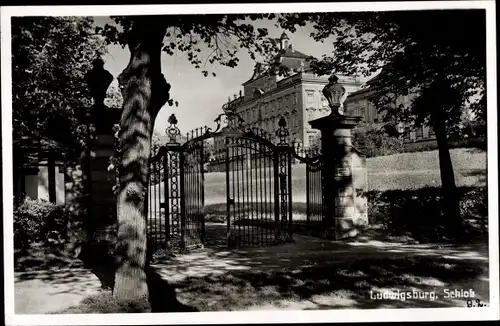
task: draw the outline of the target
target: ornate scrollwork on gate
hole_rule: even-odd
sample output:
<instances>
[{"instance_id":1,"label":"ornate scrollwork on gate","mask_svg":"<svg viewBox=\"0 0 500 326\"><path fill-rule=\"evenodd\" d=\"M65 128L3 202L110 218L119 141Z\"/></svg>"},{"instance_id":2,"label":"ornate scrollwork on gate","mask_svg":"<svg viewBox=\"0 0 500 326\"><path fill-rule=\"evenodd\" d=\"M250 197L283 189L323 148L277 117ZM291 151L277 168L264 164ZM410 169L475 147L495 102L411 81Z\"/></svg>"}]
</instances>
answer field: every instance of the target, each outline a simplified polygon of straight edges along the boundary
<instances>
[{"instance_id":1,"label":"ornate scrollwork on gate","mask_svg":"<svg viewBox=\"0 0 500 326\"><path fill-rule=\"evenodd\" d=\"M236 130L244 131L244 125L243 127L244 122L243 117L242 119L240 115L233 111L228 111L226 112L218 115L218 117L213 121L218 124L217 125L216 129L212 132L215 133L219 131L223 128L223 126L233 131Z\"/></svg>"},{"instance_id":2,"label":"ornate scrollwork on gate","mask_svg":"<svg viewBox=\"0 0 500 326\"><path fill-rule=\"evenodd\" d=\"M181 198L180 185L180 175L179 177L180 169L180 151L169 151L167 154L167 161L168 167L166 177L168 182L170 183L168 187L169 193L167 196L167 201L169 201L170 207L169 212L171 216L166 218L171 218L172 223L170 231L173 238L180 236L180 218L181 214L180 205Z\"/></svg>"},{"instance_id":3,"label":"ornate scrollwork on gate","mask_svg":"<svg viewBox=\"0 0 500 326\"><path fill-rule=\"evenodd\" d=\"M282 115L278 123L279 128L276 131L276 135L279 139L279 141L278 145L283 146L289 146L288 141L287 139L289 135L289 130L288 130L286 121L284 117Z\"/></svg>"},{"instance_id":4,"label":"ornate scrollwork on gate","mask_svg":"<svg viewBox=\"0 0 500 326\"><path fill-rule=\"evenodd\" d=\"M322 150L319 148L309 148L301 147L300 144L296 144L298 145L293 145L291 146L292 152L293 157L299 160L300 162L305 163L309 165L314 165L319 164L322 158Z\"/></svg>"},{"instance_id":5,"label":"ornate scrollwork on gate","mask_svg":"<svg viewBox=\"0 0 500 326\"><path fill-rule=\"evenodd\" d=\"M266 140L272 142L272 137L270 133L265 130L255 127L250 127L252 128L247 128L246 133Z\"/></svg>"}]
</instances>

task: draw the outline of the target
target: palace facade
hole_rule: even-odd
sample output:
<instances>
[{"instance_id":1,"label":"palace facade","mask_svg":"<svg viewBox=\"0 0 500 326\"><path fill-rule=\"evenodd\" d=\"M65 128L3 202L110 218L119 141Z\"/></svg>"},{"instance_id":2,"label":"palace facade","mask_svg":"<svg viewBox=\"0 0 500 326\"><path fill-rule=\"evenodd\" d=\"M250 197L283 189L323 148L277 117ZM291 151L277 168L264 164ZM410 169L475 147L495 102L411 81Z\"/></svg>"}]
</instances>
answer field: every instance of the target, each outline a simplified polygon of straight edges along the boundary
<instances>
[{"instance_id":1,"label":"palace facade","mask_svg":"<svg viewBox=\"0 0 500 326\"><path fill-rule=\"evenodd\" d=\"M379 112L371 101L374 94L374 87L373 85L377 78L378 75L366 82L366 86L350 94L349 95L344 102L344 110L346 115L359 116L363 117L363 122L368 123L382 123L385 112ZM427 126L420 126L400 125L400 131L406 147L421 145L425 143L435 142L435 135L432 128ZM401 96L394 103L395 107L411 102L411 96Z\"/></svg>"},{"instance_id":2,"label":"palace facade","mask_svg":"<svg viewBox=\"0 0 500 326\"><path fill-rule=\"evenodd\" d=\"M311 72L308 59L312 57L295 49L284 32L278 40L281 51L277 58L283 66L287 67L289 72L285 77L271 72L268 67L261 63L256 63L252 77L242 84L243 88L239 95L234 95L222 108L225 112L229 111L236 112L244 121L243 125L247 128L257 128L263 130L273 138L278 127L278 122L281 116L285 118L290 135L288 140L303 147L310 147L319 135L319 131L311 128L308 122L331 113L327 101L321 91L328 82L328 76L318 76ZM362 84L359 78L346 76L339 76L339 83L343 85L346 90L345 98L351 93L359 90ZM224 146L222 140L214 139L214 152L218 153Z\"/></svg>"}]
</instances>

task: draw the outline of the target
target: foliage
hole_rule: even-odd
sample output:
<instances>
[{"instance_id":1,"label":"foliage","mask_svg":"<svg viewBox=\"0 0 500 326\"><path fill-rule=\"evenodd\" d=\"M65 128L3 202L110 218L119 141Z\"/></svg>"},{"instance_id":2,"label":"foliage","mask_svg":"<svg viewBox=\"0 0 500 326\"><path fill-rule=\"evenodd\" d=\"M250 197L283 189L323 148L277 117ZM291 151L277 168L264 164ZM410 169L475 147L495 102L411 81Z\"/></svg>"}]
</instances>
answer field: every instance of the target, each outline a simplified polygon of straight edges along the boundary
<instances>
[{"instance_id":1,"label":"foliage","mask_svg":"<svg viewBox=\"0 0 500 326\"><path fill-rule=\"evenodd\" d=\"M12 17L12 62L13 122L14 140L25 136L33 140L33 135L58 141L68 144L72 149L76 145L82 145L87 128L79 118L81 108L90 105L91 98L84 79L84 75L91 67L91 63L94 58L103 54L105 50L105 44L100 36L96 35L93 31L93 19L88 17Z\"/></svg>"},{"instance_id":2,"label":"foliage","mask_svg":"<svg viewBox=\"0 0 500 326\"><path fill-rule=\"evenodd\" d=\"M361 125L354 129L352 137L353 146L369 157L388 155L404 152L404 147L403 140L399 137L391 136L383 127L383 126L371 124Z\"/></svg>"},{"instance_id":3,"label":"foliage","mask_svg":"<svg viewBox=\"0 0 500 326\"><path fill-rule=\"evenodd\" d=\"M483 228L482 231L488 231L487 221L488 213L488 187L476 187L466 192L462 195L461 202L461 206L462 215L467 219L471 219L478 220L482 222L481 227Z\"/></svg>"},{"instance_id":4,"label":"foliage","mask_svg":"<svg viewBox=\"0 0 500 326\"><path fill-rule=\"evenodd\" d=\"M470 138L485 137L487 133L487 128L486 123L482 120L470 119L463 122L462 129L463 138L470 139Z\"/></svg>"},{"instance_id":5,"label":"foliage","mask_svg":"<svg viewBox=\"0 0 500 326\"><path fill-rule=\"evenodd\" d=\"M115 85L111 85L108 90L107 92L107 96L105 99L104 103L107 107L116 108L121 108L123 104L123 99L121 94L119 90Z\"/></svg>"},{"instance_id":6,"label":"foliage","mask_svg":"<svg viewBox=\"0 0 500 326\"><path fill-rule=\"evenodd\" d=\"M408 235L419 241L439 241L448 240L453 237L453 230L446 229L446 224L444 219L443 192L441 188L428 187L419 189L378 191L374 190L368 192L368 212L371 224L383 224L387 233L398 235ZM488 230L487 225L487 187L459 187L461 213L466 226L466 235L472 237L482 234L486 234Z\"/></svg>"},{"instance_id":7,"label":"foliage","mask_svg":"<svg viewBox=\"0 0 500 326\"><path fill-rule=\"evenodd\" d=\"M379 111L385 111L384 120L396 123L402 122L416 126L427 125L433 126L439 147L440 163L440 174L444 191L444 200L450 228L457 228L461 225L458 195L448 145L447 135L460 124L463 111L467 108L480 119L486 116L485 86L486 62L486 10L428 10L424 11L400 11L312 14L286 14L279 19L281 27L292 28L311 22L315 31L310 35L317 41L323 41L331 35L335 35L333 57L324 56L321 60L312 60L311 67L319 74L330 73L332 69L341 74L362 74L367 76L380 71L376 78L372 79L370 87L373 91L371 100Z\"/></svg>"},{"instance_id":8,"label":"foliage","mask_svg":"<svg viewBox=\"0 0 500 326\"><path fill-rule=\"evenodd\" d=\"M260 56L268 60L276 55L278 48L273 39L268 39L268 31L264 28L255 28L252 22L257 20L274 19L277 15L272 14L211 14L155 16L140 17L132 16L113 16L114 23L97 28L97 32L106 37L107 43L119 44L124 47L132 42L138 42L142 35L135 34L134 25L145 19L153 21L157 28L166 28L165 39L162 49L166 54L183 53L190 63L201 70L202 74L206 77L210 75L217 76L214 72L208 71L207 64L211 65L215 63L231 68L236 67L239 61L237 54L240 49L247 49L251 58L255 59ZM209 52L208 56L204 56L205 52Z\"/></svg>"},{"instance_id":9,"label":"foliage","mask_svg":"<svg viewBox=\"0 0 500 326\"><path fill-rule=\"evenodd\" d=\"M485 10L427 10L425 11L404 11L304 14L286 14L278 20L282 27L292 30L309 22L314 26L311 35L316 41L323 41L331 35L335 35L332 56L325 56L320 60L312 60L311 67L319 74L329 73L334 69L336 73L371 75L382 70L373 84L375 90L374 101L379 110L387 110L391 116L397 115L402 120L428 124L434 111L445 110L447 114L447 121L450 126L457 123L462 109L466 104L481 118L485 118L486 107L485 96L486 51L485 42ZM403 109L393 105L398 97L412 95L417 99L430 99L424 106L410 100L410 106ZM431 100L446 100L447 107L442 108Z\"/></svg>"},{"instance_id":10,"label":"foliage","mask_svg":"<svg viewBox=\"0 0 500 326\"><path fill-rule=\"evenodd\" d=\"M469 139L468 138L464 139L450 140L449 143L449 149L458 148L474 148L482 150L486 150L487 144L485 138L473 138ZM432 151L438 149L438 144L434 141L429 142L425 142L421 144L417 144L412 146L405 146L403 152L421 152Z\"/></svg>"},{"instance_id":11,"label":"foliage","mask_svg":"<svg viewBox=\"0 0 500 326\"><path fill-rule=\"evenodd\" d=\"M33 200L27 197L21 204L14 209L14 245L16 249L27 249L31 244L40 242L44 244L60 244L66 242L66 233L67 221L65 212L63 206L52 203L42 200Z\"/></svg>"}]
</instances>

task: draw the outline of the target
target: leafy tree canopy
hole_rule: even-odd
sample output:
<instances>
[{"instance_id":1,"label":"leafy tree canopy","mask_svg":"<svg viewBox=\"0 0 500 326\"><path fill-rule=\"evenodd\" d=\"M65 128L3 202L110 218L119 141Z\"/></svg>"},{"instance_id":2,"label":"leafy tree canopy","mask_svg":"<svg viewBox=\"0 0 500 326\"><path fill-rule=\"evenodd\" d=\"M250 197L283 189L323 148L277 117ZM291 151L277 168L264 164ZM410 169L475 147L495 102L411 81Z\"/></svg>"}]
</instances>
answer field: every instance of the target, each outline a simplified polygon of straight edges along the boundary
<instances>
[{"instance_id":1,"label":"leafy tree canopy","mask_svg":"<svg viewBox=\"0 0 500 326\"><path fill-rule=\"evenodd\" d=\"M215 72L210 72L206 69L207 63L211 64L216 63L229 67L236 67L239 61L237 54L240 49L246 49L252 59L256 59L259 55L267 58L278 52L277 43L268 37L268 31L264 28L255 28L252 22L257 20L270 19L276 19L276 14L199 14L197 15L125 16L112 16L114 23L105 25L104 28L98 27L96 31L105 36L107 42L131 47L142 38L141 30L133 27L147 20L150 26L155 24L157 29L165 31L165 38L162 49L166 53L172 55L176 52L185 54L187 59L207 77L210 73L215 76Z\"/></svg>"},{"instance_id":2,"label":"leafy tree canopy","mask_svg":"<svg viewBox=\"0 0 500 326\"><path fill-rule=\"evenodd\" d=\"M90 69L92 60L101 55L105 52L105 43L102 37L95 34L93 20L87 17L12 17L12 55L13 121L14 140L26 137L32 140L38 136L38 138L62 141L67 144L77 144L83 141L81 137L85 132L85 127L80 121L78 112L82 107L91 105L91 98L83 76Z\"/></svg>"},{"instance_id":3,"label":"leafy tree canopy","mask_svg":"<svg viewBox=\"0 0 500 326\"><path fill-rule=\"evenodd\" d=\"M373 84L375 90L374 103L379 109L391 111L388 116L398 116L401 120L432 124L433 113L440 110L447 116L448 125L456 124L464 106L468 106L481 119L486 119L485 86L486 62L486 45L485 10L433 10L429 11L400 11L341 13L285 14L278 18L279 23L283 28L294 31L297 27L312 23L314 31L310 34L315 40L323 42L328 36L335 35L333 55L313 60L311 66L317 74L339 73L369 76L380 71ZM394 106L398 97L414 95L410 107Z\"/></svg>"}]
</instances>

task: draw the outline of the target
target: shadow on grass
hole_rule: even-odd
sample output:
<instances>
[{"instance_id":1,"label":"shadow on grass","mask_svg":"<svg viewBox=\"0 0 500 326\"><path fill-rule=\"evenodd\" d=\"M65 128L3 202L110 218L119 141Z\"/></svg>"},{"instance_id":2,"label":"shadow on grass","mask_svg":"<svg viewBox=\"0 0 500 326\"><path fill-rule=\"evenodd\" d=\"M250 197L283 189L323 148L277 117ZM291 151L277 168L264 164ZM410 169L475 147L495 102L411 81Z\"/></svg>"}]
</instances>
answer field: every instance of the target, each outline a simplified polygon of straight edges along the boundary
<instances>
[{"instance_id":1,"label":"shadow on grass","mask_svg":"<svg viewBox=\"0 0 500 326\"><path fill-rule=\"evenodd\" d=\"M111 291L101 292L97 294L89 296L82 300L79 305L73 306L55 313L58 314L92 314L99 313L103 314L108 313L154 313L177 312L194 312L198 309L183 304L178 301L176 297L175 289L169 285L167 281L162 279L153 267L147 267L146 272L149 295L148 300L141 299L129 300L119 300L114 298Z\"/></svg>"},{"instance_id":2,"label":"shadow on grass","mask_svg":"<svg viewBox=\"0 0 500 326\"><path fill-rule=\"evenodd\" d=\"M88 296L78 305L57 313L63 314L74 313L116 313L139 312L192 312L197 310L177 301L175 291L166 280L161 278L154 267L148 266L146 271L149 299L146 303L140 300L121 302L112 297L112 290L114 285L115 271L114 259L109 250L110 244L103 241L99 243L86 244L82 248L78 257L70 260L72 264L61 264L53 260L43 260L43 255L39 253L36 257L39 264L29 264L32 268L28 271L25 264L16 266L17 273L15 282L38 281L55 289L63 289L60 291L54 292L50 295L68 294ZM42 252L42 248L37 248L38 252ZM89 296L89 293L98 293ZM32 262L36 260L25 260Z\"/></svg>"},{"instance_id":3,"label":"shadow on grass","mask_svg":"<svg viewBox=\"0 0 500 326\"><path fill-rule=\"evenodd\" d=\"M487 174L485 169L471 169L469 170L464 170L458 171L459 175L463 178L472 177L476 179L478 184L487 184Z\"/></svg>"},{"instance_id":4,"label":"shadow on grass","mask_svg":"<svg viewBox=\"0 0 500 326\"><path fill-rule=\"evenodd\" d=\"M51 268L71 268L84 267L81 261L65 251L63 246L46 246L39 244L32 244L29 248L22 250L14 249L14 270L17 272L26 272L39 270L43 270Z\"/></svg>"},{"instance_id":5,"label":"shadow on grass","mask_svg":"<svg viewBox=\"0 0 500 326\"><path fill-rule=\"evenodd\" d=\"M318 239L317 244L302 250L301 255L295 256L291 254L293 245L287 245L281 248L252 250L233 252L221 251L213 253L205 260L198 258L193 260L188 267L172 265L173 269L180 268L171 272L177 275L185 273L186 277L172 284L176 287L179 299L203 311L241 310L270 306L277 308L316 309L332 309L347 308L362 309L385 308L466 307L466 299L446 298L444 289L472 289L481 301L489 301L489 283L487 277L488 264L486 258L473 247L465 248L459 253L450 248L445 250L397 249L393 252L382 250L361 250L345 244L329 242L336 249L318 247L326 242ZM370 295L384 291L433 291L437 296L433 299L408 298L404 301L396 299L374 300ZM214 265L206 275L192 276L196 272L200 271L207 265Z\"/></svg>"},{"instance_id":6,"label":"shadow on grass","mask_svg":"<svg viewBox=\"0 0 500 326\"><path fill-rule=\"evenodd\" d=\"M159 276L154 267L147 266L146 271L147 283L149 295L149 304L152 312L186 312L195 311L191 307L181 304L176 298L175 290L164 280ZM98 277L102 284L103 288L113 289L115 276L115 267L113 258L109 253L109 244L95 244L92 246L88 246L82 250L80 257L85 263L86 267L91 269L94 274Z\"/></svg>"},{"instance_id":7,"label":"shadow on grass","mask_svg":"<svg viewBox=\"0 0 500 326\"><path fill-rule=\"evenodd\" d=\"M155 267L148 267L146 270L147 279L149 295L149 301L151 308L151 312L193 312L198 311L196 308L183 304L177 300L175 289L165 280L160 276Z\"/></svg>"},{"instance_id":8,"label":"shadow on grass","mask_svg":"<svg viewBox=\"0 0 500 326\"><path fill-rule=\"evenodd\" d=\"M91 283L95 283L95 279L92 278L92 274L96 276L101 285L101 289L112 289L114 282L114 259L108 249L110 245L102 241L101 243L83 244L77 258L70 255L60 247L56 253L53 252L54 248L47 248L41 247L33 248L30 255L18 260L15 269L18 274L18 281L38 280L48 284L74 284L74 293L84 292L84 289L79 289L80 285L85 281L88 286ZM57 259L51 257L56 254L60 254Z\"/></svg>"}]
</instances>

